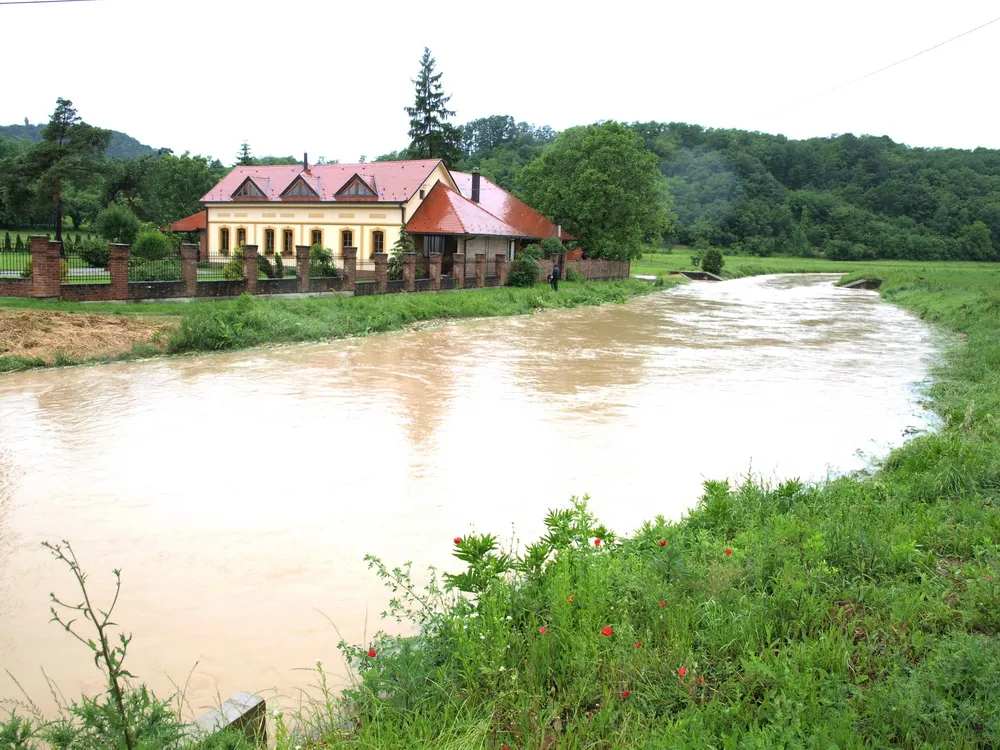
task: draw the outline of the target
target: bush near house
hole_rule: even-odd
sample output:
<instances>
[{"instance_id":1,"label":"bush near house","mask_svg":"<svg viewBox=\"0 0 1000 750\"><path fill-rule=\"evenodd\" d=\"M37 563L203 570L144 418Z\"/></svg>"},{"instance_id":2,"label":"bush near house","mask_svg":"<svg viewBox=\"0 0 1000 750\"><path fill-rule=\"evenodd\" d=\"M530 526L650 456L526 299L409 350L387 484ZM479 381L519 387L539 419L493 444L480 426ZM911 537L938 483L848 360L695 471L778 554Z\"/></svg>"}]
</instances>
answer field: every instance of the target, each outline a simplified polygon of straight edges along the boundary
<instances>
[{"instance_id":1,"label":"bush near house","mask_svg":"<svg viewBox=\"0 0 1000 750\"><path fill-rule=\"evenodd\" d=\"M315 278L324 278L335 277L340 275L339 271L334 264L332 251L317 244L311 246L310 255L310 277Z\"/></svg>"},{"instance_id":2,"label":"bush near house","mask_svg":"<svg viewBox=\"0 0 1000 750\"><path fill-rule=\"evenodd\" d=\"M96 237L88 237L82 241L77 251L80 257L87 266L94 268L107 268L110 262L110 254L108 243Z\"/></svg>"},{"instance_id":3,"label":"bush near house","mask_svg":"<svg viewBox=\"0 0 1000 750\"><path fill-rule=\"evenodd\" d=\"M539 265L535 258L532 254L526 254L523 250L512 264L510 271L508 272L507 281L509 286L520 287L533 287L537 281L541 270Z\"/></svg>"}]
</instances>

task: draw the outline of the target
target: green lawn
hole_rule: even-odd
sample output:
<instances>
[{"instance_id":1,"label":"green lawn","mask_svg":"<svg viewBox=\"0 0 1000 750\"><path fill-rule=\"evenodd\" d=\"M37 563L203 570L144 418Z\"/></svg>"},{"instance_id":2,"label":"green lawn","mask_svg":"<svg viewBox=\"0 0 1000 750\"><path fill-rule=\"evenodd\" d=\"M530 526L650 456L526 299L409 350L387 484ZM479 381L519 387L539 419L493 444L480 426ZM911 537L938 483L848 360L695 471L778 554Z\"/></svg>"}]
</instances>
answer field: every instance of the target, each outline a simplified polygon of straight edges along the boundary
<instances>
[{"instance_id":1,"label":"green lawn","mask_svg":"<svg viewBox=\"0 0 1000 750\"><path fill-rule=\"evenodd\" d=\"M724 255L725 264L722 275L727 278L737 278L745 276L775 273L840 273L845 274L866 273L880 278L897 271L945 268L959 270L988 271L997 267L995 263L936 261L885 260L867 261L834 261L816 258L772 257L764 258L734 255ZM632 275L662 275L674 270L696 270L690 259L693 252L678 250L671 254L645 253L641 260L633 261L631 271Z\"/></svg>"}]
</instances>

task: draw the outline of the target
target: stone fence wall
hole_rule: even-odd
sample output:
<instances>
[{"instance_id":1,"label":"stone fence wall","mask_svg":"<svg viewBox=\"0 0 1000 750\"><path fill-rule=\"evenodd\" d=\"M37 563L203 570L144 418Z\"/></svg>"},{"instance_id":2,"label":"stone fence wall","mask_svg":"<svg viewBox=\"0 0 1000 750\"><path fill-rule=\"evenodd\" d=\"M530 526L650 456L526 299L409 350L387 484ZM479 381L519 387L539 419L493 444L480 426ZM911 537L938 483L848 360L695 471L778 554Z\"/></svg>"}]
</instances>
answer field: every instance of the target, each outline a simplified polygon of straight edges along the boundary
<instances>
[{"instance_id":1,"label":"stone fence wall","mask_svg":"<svg viewBox=\"0 0 1000 750\"><path fill-rule=\"evenodd\" d=\"M57 298L74 301L134 301L147 299L233 297L246 293L260 295L339 293L362 295L494 287L506 285L510 263L502 252L489 259L483 252L467 259L463 253L452 256L451 274L442 274L442 254L432 253L425 259L411 253L403 256L403 279L391 282L388 277L388 254L378 252L372 256L374 269L370 280L358 279L357 248L343 248L344 265L338 276L310 277L310 246L296 246L296 277L290 278L258 279L258 246L248 245L243 247L242 278L199 278L198 245L182 244L179 251L180 278L166 281L129 281L129 246L109 245L109 267L99 270L111 279L102 283L81 283L80 269L70 268L63 257L61 244L41 235L30 238L31 279L0 278L0 296L46 298ZM569 269L575 269L583 278L591 280L626 278L629 274L629 264L597 259L566 261L565 254L559 258L564 280ZM539 281L546 281L552 272L553 260L542 260ZM418 265L426 277L417 279Z\"/></svg>"}]
</instances>

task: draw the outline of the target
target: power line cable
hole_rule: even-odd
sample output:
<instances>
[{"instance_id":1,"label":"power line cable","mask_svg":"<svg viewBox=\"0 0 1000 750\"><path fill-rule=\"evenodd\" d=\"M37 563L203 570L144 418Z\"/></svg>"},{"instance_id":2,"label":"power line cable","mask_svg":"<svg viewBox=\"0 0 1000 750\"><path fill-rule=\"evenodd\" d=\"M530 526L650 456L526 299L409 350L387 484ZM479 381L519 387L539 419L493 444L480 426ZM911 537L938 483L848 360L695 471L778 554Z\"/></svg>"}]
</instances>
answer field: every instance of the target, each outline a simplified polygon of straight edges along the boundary
<instances>
[{"instance_id":1,"label":"power line cable","mask_svg":"<svg viewBox=\"0 0 1000 750\"><path fill-rule=\"evenodd\" d=\"M0 0L0 6L9 5L41 4L67 3L70 2L93 2L98 0Z\"/></svg>"},{"instance_id":2,"label":"power line cable","mask_svg":"<svg viewBox=\"0 0 1000 750\"><path fill-rule=\"evenodd\" d=\"M947 44L984 28L999 21L1000 17L998 17L937 44L881 68L839 85L825 92L824 95L834 92L883 72L943 46Z\"/></svg>"}]
</instances>

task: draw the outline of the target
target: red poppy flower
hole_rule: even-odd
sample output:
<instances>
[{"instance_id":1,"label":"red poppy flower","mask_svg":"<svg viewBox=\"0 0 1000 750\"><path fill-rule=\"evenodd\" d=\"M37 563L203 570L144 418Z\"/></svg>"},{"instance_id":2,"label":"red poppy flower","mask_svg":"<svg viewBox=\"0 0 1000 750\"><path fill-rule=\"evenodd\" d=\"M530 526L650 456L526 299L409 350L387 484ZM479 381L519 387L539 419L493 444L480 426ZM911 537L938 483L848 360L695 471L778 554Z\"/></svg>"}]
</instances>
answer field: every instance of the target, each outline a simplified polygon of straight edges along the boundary
<instances>
[{"instance_id":1,"label":"red poppy flower","mask_svg":"<svg viewBox=\"0 0 1000 750\"><path fill-rule=\"evenodd\" d=\"M547 633L547 629L545 626L541 626L540 628L539 626L538 632L543 635Z\"/></svg>"},{"instance_id":2,"label":"red poppy flower","mask_svg":"<svg viewBox=\"0 0 1000 750\"><path fill-rule=\"evenodd\" d=\"M587 711L585 715L589 718L593 716L593 711Z\"/></svg>"},{"instance_id":3,"label":"red poppy flower","mask_svg":"<svg viewBox=\"0 0 1000 750\"><path fill-rule=\"evenodd\" d=\"M683 677L686 675L687 671L686 667L680 667L678 670L678 675L679 677Z\"/></svg>"},{"instance_id":4,"label":"red poppy flower","mask_svg":"<svg viewBox=\"0 0 1000 750\"><path fill-rule=\"evenodd\" d=\"M369 658L376 658L376 652L374 648L370 648L367 654Z\"/></svg>"},{"instance_id":5,"label":"red poppy flower","mask_svg":"<svg viewBox=\"0 0 1000 750\"><path fill-rule=\"evenodd\" d=\"M696 681L698 685L699 684L700 685L704 683L704 677L699 676Z\"/></svg>"},{"instance_id":6,"label":"red poppy flower","mask_svg":"<svg viewBox=\"0 0 1000 750\"><path fill-rule=\"evenodd\" d=\"M600 631L603 636L610 636L613 634L613 630L611 626L606 626Z\"/></svg>"},{"instance_id":7,"label":"red poppy flower","mask_svg":"<svg viewBox=\"0 0 1000 750\"><path fill-rule=\"evenodd\" d=\"M630 691L628 690L624 690L621 692L621 696L623 699L627 699L630 695Z\"/></svg>"},{"instance_id":8,"label":"red poppy flower","mask_svg":"<svg viewBox=\"0 0 1000 750\"><path fill-rule=\"evenodd\" d=\"M643 646L642 642L637 641L635 644L635 646L637 649L641 649Z\"/></svg>"},{"instance_id":9,"label":"red poppy flower","mask_svg":"<svg viewBox=\"0 0 1000 750\"><path fill-rule=\"evenodd\" d=\"M659 603L660 608L665 608L666 604L666 602L662 600L660 600Z\"/></svg>"},{"instance_id":10,"label":"red poppy flower","mask_svg":"<svg viewBox=\"0 0 1000 750\"><path fill-rule=\"evenodd\" d=\"M457 545L461 544L463 540L462 539L461 537L455 537L453 540L454 544Z\"/></svg>"},{"instance_id":11,"label":"red poppy flower","mask_svg":"<svg viewBox=\"0 0 1000 750\"><path fill-rule=\"evenodd\" d=\"M661 547L665 547L667 543L666 540L661 539L660 541L659 539L658 545Z\"/></svg>"},{"instance_id":12,"label":"red poppy flower","mask_svg":"<svg viewBox=\"0 0 1000 750\"><path fill-rule=\"evenodd\" d=\"M733 552L733 550L729 548L728 547L725 551L725 555L727 556L731 556Z\"/></svg>"},{"instance_id":13,"label":"red poppy flower","mask_svg":"<svg viewBox=\"0 0 1000 750\"><path fill-rule=\"evenodd\" d=\"M600 546L602 542L601 538L595 538L594 543L595 548Z\"/></svg>"}]
</instances>

